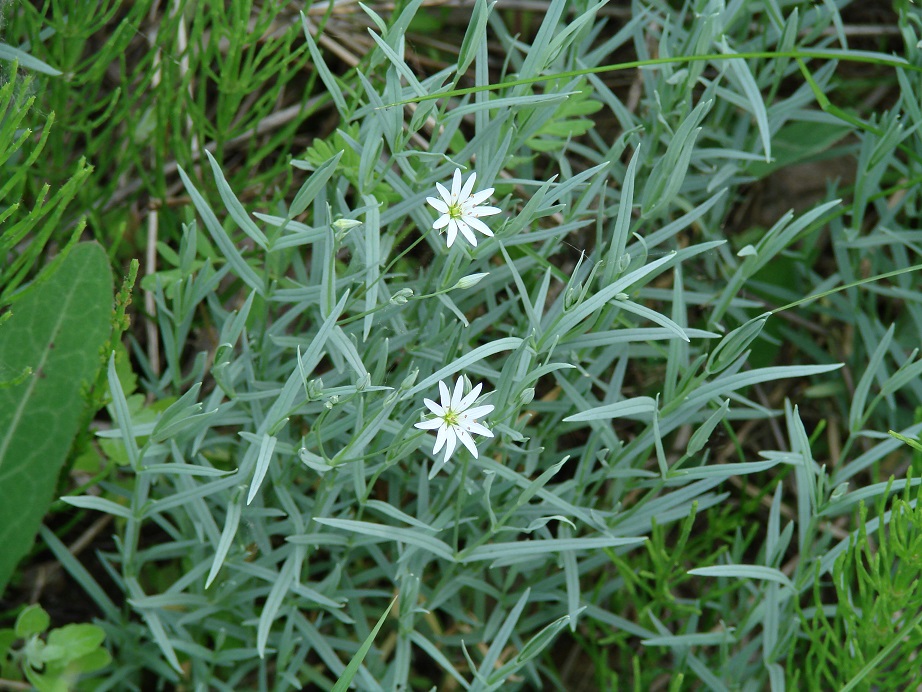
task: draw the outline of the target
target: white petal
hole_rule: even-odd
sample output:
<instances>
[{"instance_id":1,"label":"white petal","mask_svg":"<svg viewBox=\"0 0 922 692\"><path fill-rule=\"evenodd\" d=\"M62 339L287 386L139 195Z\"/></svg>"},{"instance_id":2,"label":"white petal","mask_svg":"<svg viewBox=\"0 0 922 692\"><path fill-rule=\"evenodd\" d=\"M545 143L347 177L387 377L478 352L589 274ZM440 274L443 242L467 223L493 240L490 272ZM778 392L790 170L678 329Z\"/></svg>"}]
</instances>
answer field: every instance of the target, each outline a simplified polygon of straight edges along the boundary
<instances>
[{"instance_id":1,"label":"white petal","mask_svg":"<svg viewBox=\"0 0 922 692\"><path fill-rule=\"evenodd\" d=\"M448 214L444 214L437 219L433 224L432 229L436 230L440 229L444 227L449 224L451 218Z\"/></svg>"},{"instance_id":2,"label":"white petal","mask_svg":"<svg viewBox=\"0 0 922 692\"><path fill-rule=\"evenodd\" d=\"M430 430L436 429L444 424L443 419L439 418L433 418L433 419L421 422L415 424L414 427L421 429Z\"/></svg>"},{"instance_id":3,"label":"white petal","mask_svg":"<svg viewBox=\"0 0 922 692\"><path fill-rule=\"evenodd\" d=\"M460 169L456 168L453 176L451 192L453 202L458 200L461 191L462 185L462 177Z\"/></svg>"},{"instance_id":4,"label":"white petal","mask_svg":"<svg viewBox=\"0 0 922 692\"><path fill-rule=\"evenodd\" d=\"M442 447L446 442L450 436L452 440L452 446L454 446L454 434L450 432L450 428L443 424L438 430L435 444L433 450L433 455L437 454Z\"/></svg>"},{"instance_id":5,"label":"white petal","mask_svg":"<svg viewBox=\"0 0 922 692\"><path fill-rule=\"evenodd\" d=\"M494 192L494 188L488 188L476 193L469 197L467 201L475 206L480 204L490 198Z\"/></svg>"},{"instance_id":6,"label":"white petal","mask_svg":"<svg viewBox=\"0 0 922 692\"><path fill-rule=\"evenodd\" d=\"M442 200L432 197L427 197L426 200L428 204L429 204L442 214L447 214L449 211L449 206Z\"/></svg>"},{"instance_id":7,"label":"white petal","mask_svg":"<svg viewBox=\"0 0 922 692\"><path fill-rule=\"evenodd\" d=\"M465 215L462 219L467 225L485 235L493 238L493 233L488 226L474 216L469 216Z\"/></svg>"},{"instance_id":8,"label":"white petal","mask_svg":"<svg viewBox=\"0 0 922 692\"><path fill-rule=\"evenodd\" d=\"M472 172L463 187L460 194L459 199L463 200L467 200L471 195L476 177L476 172Z\"/></svg>"},{"instance_id":9,"label":"white petal","mask_svg":"<svg viewBox=\"0 0 922 692\"><path fill-rule=\"evenodd\" d=\"M439 387L441 402L443 409L449 408L451 404L451 395L449 390L447 386L441 381L438 382Z\"/></svg>"},{"instance_id":10,"label":"white petal","mask_svg":"<svg viewBox=\"0 0 922 692\"><path fill-rule=\"evenodd\" d=\"M461 233L464 237L472 246L477 247L477 240L475 236L470 228L463 220L459 219L457 222L458 227Z\"/></svg>"},{"instance_id":11,"label":"white petal","mask_svg":"<svg viewBox=\"0 0 922 692\"><path fill-rule=\"evenodd\" d=\"M446 442L446 450L444 459L446 463L453 453L456 447L456 435L453 428L446 426L445 430Z\"/></svg>"},{"instance_id":12,"label":"white petal","mask_svg":"<svg viewBox=\"0 0 922 692\"><path fill-rule=\"evenodd\" d=\"M437 190L443 199L447 206L449 206L452 204L452 200L451 195L447 189L442 185L440 183L436 183Z\"/></svg>"},{"instance_id":13,"label":"white petal","mask_svg":"<svg viewBox=\"0 0 922 692\"><path fill-rule=\"evenodd\" d=\"M461 410L460 403L463 397L463 384L464 386L463 377L459 376L457 380L453 394L449 406L453 411L457 412Z\"/></svg>"},{"instance_id":14,"label":"white petal","mask_svg":"<svg viewBox=\"0 0 922 692\"><path fill-rule=\"evenodd\" d=\"M478 206L470 211L469 213L478 217L482 217L494 215L499 213L502 211L500 208L489 206Z\"/></svg>"},{"instance_id":15,"label":"white petal","mask_svg":"<svg viewBox=\"0 0 922 692\"><path fill-rule=\"evenodd\" d=\"M494 434L489 429L477 422L462 420L460 423L466 431L488 437L494 437Z\"/></svg>"},{"instance_id":16,"label":"white petal","mask_svg":"<svg viewBox=\"0 0 922 692\"><path fill-rule=\"evenodd\" d=\"M457 223L455 219L450 219L448 223L446 231L447 239L447 247L450 248L454 242L456 237L458 228Z\"/></svg>"},{"instance_id":17,"label":"white petal","mask_svg":"<svg viewBox=\"0 0 922 692\"><path fill-rule=\"evenodd\" d=\"M475 459L478 458L478 453L476 445L473 439L468 432L454 425L453 429L458 439L471 453Z\"/></svg>"},{"instance_id":18,"label":"white petal","mask_svg":"<svg viewBox=\"0 0 922 692\"><path fill-rule=\"evenodd\" d=\"M445 411L444 407L436 403L432 400L424 398L424 404L436 415L440 417L445 415Z\"/></svg>"},{"instance_id":19,"label":"white petal","mask_svg":"<svg viewBox=\"0 0 922 692\"><path fill-rule=\"evenodd\" d=\"M492 405L484 405L469 409L463 412L465 417L474 420L482 417L493 411L495 407Z\"/></svg>"},{"instance_id":20,"label":"white petal","mask_svg":"<svg viewBox=\"0 0 922 692\"><path fill-rule=\"evenodd\" d=\"M482 383L479 383L459 402L458 411L465 411L478 397L482 388Z\"/></svg>"}]
</instances>

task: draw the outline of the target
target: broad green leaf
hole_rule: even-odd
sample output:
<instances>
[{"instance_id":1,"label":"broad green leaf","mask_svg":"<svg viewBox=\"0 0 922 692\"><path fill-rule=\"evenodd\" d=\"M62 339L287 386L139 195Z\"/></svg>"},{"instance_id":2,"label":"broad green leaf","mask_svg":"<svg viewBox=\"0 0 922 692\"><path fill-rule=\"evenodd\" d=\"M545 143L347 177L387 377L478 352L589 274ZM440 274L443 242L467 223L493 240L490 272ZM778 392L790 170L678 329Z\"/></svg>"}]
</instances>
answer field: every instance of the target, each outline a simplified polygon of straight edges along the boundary
<instances>
[{"instance_id":1,"label":"broad green leaf","mask_svg":"<svg viewBox=\"0 0 922 692\"><path fill-rule=\"evenodd\" d=\"M105 251L96 243L77 244L47 281L33 290L15 305L12 316L0 329L0 360L13 372L32 367L33 374L18 385L0 390L0 546L0 594L6 586L16 564L31 548L35 535L52 499L57 480L83 415L85 387L94 380L101 363L100 351L109 335L113 296L112 276Z\"/></svg>"},{"instance_id":2,"label":"broad green leaf","mask_svg":"<svg viewBox=\"0 0 922 692\"><path fill-rule=\"evenodd\" d=\"M73 660L91 653L101 645L106 637L104 632L99 626L83 623L71 624L52 630L49 634L48 639L49 646L59 646L66 651L66 660Z\"/></svg>"},{"instance_id":3,"label":"broad green leaf","mask_svg":"<svg viewBox=\"0 0 922 692\"><path fill-rule=\"evenodd\" d=\"M16 636L20 638L24 638L43 633L50 625L50 618L47 612L39 605L34 604L27 607L17 616L14 627Z\"/></svg>"}]
</instances>

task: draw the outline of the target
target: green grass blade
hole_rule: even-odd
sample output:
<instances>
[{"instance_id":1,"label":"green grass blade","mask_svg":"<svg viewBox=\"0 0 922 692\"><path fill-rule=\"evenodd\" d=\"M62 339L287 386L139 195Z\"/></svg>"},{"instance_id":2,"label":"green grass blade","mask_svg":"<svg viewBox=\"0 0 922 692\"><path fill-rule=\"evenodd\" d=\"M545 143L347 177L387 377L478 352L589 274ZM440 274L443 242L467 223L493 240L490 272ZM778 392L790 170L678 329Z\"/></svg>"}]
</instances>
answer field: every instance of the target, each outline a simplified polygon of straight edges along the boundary
<instances>
[{"instance_id":1,"label":"green grass blade","mask_svg":"<svg viewBox=\"0 0 922 692\"><path fill-rule=\"evenodd\" d=\"M350 661L345 670L333 688L332 692L346 692L349 688L358 671L361 664L371 647L376 637L394 604L398 601L395 597L381 616L372 630L366 638L362 645Z\"/></svg>"}]
</instances>

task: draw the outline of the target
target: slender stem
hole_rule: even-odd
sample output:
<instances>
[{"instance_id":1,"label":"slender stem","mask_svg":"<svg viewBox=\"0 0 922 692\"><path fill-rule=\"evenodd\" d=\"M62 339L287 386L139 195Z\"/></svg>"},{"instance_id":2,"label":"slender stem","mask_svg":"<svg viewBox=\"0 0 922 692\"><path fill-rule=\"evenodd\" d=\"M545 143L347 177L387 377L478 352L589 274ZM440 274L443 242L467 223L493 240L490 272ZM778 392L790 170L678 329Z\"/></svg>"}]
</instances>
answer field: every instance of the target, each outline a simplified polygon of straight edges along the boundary
<instances>
[{"instance_id":1,"label":"slender stem","mask_svg":"<svg viewBox=\"0 0 922 692\"><path fill-rule=\"evenodd\" d=\"M380 275L377 281L381 281L388 274L395 264L412 250L427 236L425 234L421 234L404 250L391 261Z\"/></svg>"},{"instance_id":2,"label":"slender stem","mask_svg":"<svg viewBox=\"0 0 922 692\"><path fill-rule=\"evenodd\" d=\"M468 469L469 461L468 455L465 453L462 469L460 485L456 494L455 511L455 520L453 530L453 542L455 553L459 550L458 540L459 542L459 530L462 504L464 499L465 491L464 493Z\"/></svg>"},{"instance_id":3,"label":"slender stem","mask_svg":"<svg viewBox=\"0 0 922 692\"><path fill-rule=\"evenodd\" d=\"M790 51L757 51L736 53L681 56L640 60L580 69L497 83L459 89L421 96L380 106L379 109L444 98L454 97L486 91L494 91L519 86L534 84L555 79L566 79L591 74L596 74L669 64L681 64L705 61L717 61L741 59L776 59L781 58L834 60L874 64L920 72L922 67L911 64L902 59L882 55L878 56L853 55L845 52L816 50L792 50Z\"/></svg>"},{"instance_id":4,"label":"slender stem","mask_svg":"<svg viewBox=\"0 0 922 692\"><path fill-rule=\"evenodd\" d=\"M453 485L453 482L458 472L458 466L456 463L445 485L443 486L438 498L432 505L435 508L440 508L433 511L433 516L438 516L440 510L444 505L445 501L447 500L446 496ZM436 459L435 463L438 463Z\"/></svg>"}]
</instances>

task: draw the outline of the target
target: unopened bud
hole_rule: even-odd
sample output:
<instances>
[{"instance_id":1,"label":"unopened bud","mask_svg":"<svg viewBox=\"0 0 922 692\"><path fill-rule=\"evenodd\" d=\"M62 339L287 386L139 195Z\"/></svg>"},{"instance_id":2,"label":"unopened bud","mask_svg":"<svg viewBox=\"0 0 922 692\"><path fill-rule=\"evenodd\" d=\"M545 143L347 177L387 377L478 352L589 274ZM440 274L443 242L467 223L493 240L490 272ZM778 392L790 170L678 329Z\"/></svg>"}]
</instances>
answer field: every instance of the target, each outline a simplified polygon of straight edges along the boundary
<instances>
[{"instance_id":1,"label":"unopened bud","mask_svg":"<svg viewBox=\"0 0 922 692\"><path fill-rule=\"evenodd\" d=\"M481 281L484 277L488 276L488 273L476 273L461 278L455 285L453 289L466 289L474 286Z\"/></svg>"},{"instance_id":2,"label":"unopened bud","mask_svg":"<svg viewBox=\"0 0 922 692\"><path fill-rule=\"evenodd\" d=\"M414 291L409 288L401 288L390 299L390 303L396 305L403 305L414 295Z\"/></svg>"},{"instance_id":3,"label":"unopened bud","mask_svg":"<svg viewBox=\"0 0 922 692\"><path fill-rule=\"evenodd\" d=\"M564 310L568 310L578 304L580 295L582 288L582 283L578 283L573 287L567 289L564 298Z\"/></svg>"},{"instance_id":4,"label":"unopened bud","mask_svg":"<svg viewBox=\"0 0 922 692\"><path fill-rule=\"evenodd\" d=\"M343 218L332 222L332 226L336 232L344 233L362 224L362 222L357 220Z\"/></svg>"},{"instance_id":5,"label":"unopened bud","mask_svg":"<svg viewBox=\"0 0 922 692\"><path fill-rule=\"evenodd\" d=\"M331 223L331 225L334 231L334 239L337 244L343 240L353 228L362 224L362 222L351 219L339 219Z\"/></svg>"},{"instance_id":6,"label":"unopened bud","mask_svg":"<svg viewBox=\"0 0 922 692\"><path fill-rule=\"evenodd\" d=\"M835 488L830 497L830 501L836 501L846 494L848 487L848 482L841 483Z\"/></svg>"},{"instance_id":7,"label":"unopened bud","mask_svg":"<svg viewBox=\"0 0 922 692\"><path fill-rule=\"evenodd\" d=\"M534 398L535 394L535 389L532 387L528 387L523 390L519 395L519 405L526 406L532 402Z\"/></svg>"},{"instance_id":8,"label":"unopened bud","mask_svg":"<svg viewBox=\"0 0 922 692\"><path fill-rule=\"evenodd\" d=\"M408 390L414 385L417 378L419 372L418 368L414 368L402 381L400 387L401 390Z\"/></svg>"},{"instance_id":9,"label":"unopened bud","mask_svg":"<svg viewBox=\"0 0 922 692\"><path fill-rule=\"evenodd\" d=\"M316 379L309 381L307 387L308 399L317 399L322 397L323 393L323 382L321 378L316 378Z\"/></svg>"}]
</instances>

